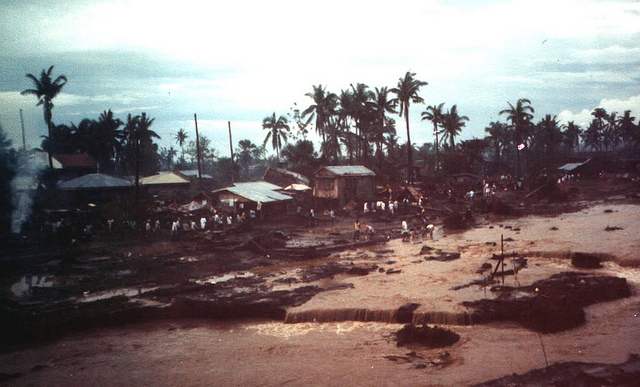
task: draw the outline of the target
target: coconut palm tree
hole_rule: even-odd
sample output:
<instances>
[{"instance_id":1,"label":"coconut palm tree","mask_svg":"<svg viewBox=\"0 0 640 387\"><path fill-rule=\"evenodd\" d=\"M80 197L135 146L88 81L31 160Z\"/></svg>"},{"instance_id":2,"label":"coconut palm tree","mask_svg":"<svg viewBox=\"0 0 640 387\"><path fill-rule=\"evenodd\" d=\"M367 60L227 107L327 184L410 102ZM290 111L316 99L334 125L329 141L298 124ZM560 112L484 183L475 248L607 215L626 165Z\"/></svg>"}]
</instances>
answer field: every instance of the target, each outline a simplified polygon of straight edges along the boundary
<instances>
[{"instance_id":1,"label":"coconut palm tree","mask_svg":"<svg viewBox=\"0 0 640 387\"><path fill-rule=\"evenodd\" d=\"M439 143L438 134L439 136L438 126L441 125L443 116L443 110L444 102L436 106L432 105L427 107L425 111L421 113L422 118L423 122L425 120L432 121L434 128L433 133L435 137L435 141L434 145L435 149L436 157L435 159L434 170L438 170L439 148Z\"/></svg>"},{"instance_id":2,"label":"coconut palm tree","mask_svg":"<svg viewBox=\"0 0 640 387\"><path fill-rule=\"evenodd\" d=\"M93 131L93 143L98 144L95 148L93 155L101 166L107 171L112 172L115 158L119 151L123 133L120 127L124 124L120 119L114 118L112 110L102 112L97 121L93 123L92 127Z\"/></svg>"},{"instance_id":3,"label":"coconut palm tree","mask_svg":"<svg viewBox=\"0 0 640 387\"><path fill-rule=\"evenodd\" d=\"M572 151L578 150L579 146L580 136L582 132L582 128L573 121L571 121L562 127L566 130L563 132L564 138L564 142L568 148L569 152L574 152Z\"/></svg>"},{"instance_id":4,"label":"coconut palm tree","mask_svg":"<svg viewBox=\"0 0 640 387\"><path fill-rule=\"evenodd\" d=\"M617 112L611 112L606 118L607 123L607 127L605 131L605 135L608 139L608 143L612 144L614 153L616 151L619 142L621 138L621 132L619 123L619 119L617 117Z\"/></svg>"},{"instance_id":5,"label":"coconut palm tree","mask_svg":"<svg viewBox=\"0 0 640 387\"><path fill-rule=\"evenodd\" d=\"M544 119L540 121L539 125L541 138L545 153L545 160L549 168L551 166L555 160L555 151L562 141L562 134L556 116L552 116L548 113Z\"/></svg>"},{"instance_id":6,"label":"coconut palm tree","mask_svg":"<svg viewBox=\"0 0 640 387\"><path fill-rule=\"evenodd\" d=\"M52 127L52 110L54 106L53 100L61 91L63 87L67 82L66 76L62 75L58 76L55 80L52 80L52 71L54 66L50 66L48 70L42 70L39 79L32 74L26 74L26 77L32 80L34 87L35 88L22 91L21 95L35 95L38 100L37 106L43 105L44 120L48 130L48 136L50 141L54 141L51 135ZM49 150L48 154L50 170L54 173L51 152Z\"/></svg>"},{"instance_id":7,"label":"coconut palm tree","mask_svg":"<svg viewBox=\"0 0 640 387\"><path fill-rule=\"evenodd\" d=\"M185 130L181 128L180 128L178 132L176 133L174 138L176 142L177 142L181 149L181 163L184 164L185 162L185 155L184 146L188 137L189 137Z\"/></svg>"},{"instance_id":8,"label":"coconut palm tree","mask_svg":"<svg viewBox=\"0 0 640 387\"><path fill-rule=\"evenodd\" d=\"M338 118L339 127L338 132L345 145L349 159L349 163L353 163L354 152L355 148L354 137L350 130L351 126L351 122L354 118L356 108L354 106L356 102L352 91L348 89L346 90L341 90L341 94L338 98L338 105L336 111Z\"/></svg>"},{"instance_id":9,"label":"coconut palm tree","mask_svg":"<svg viewBox=\"0 0 640 387\"><path fill-rule=\"evenodd\" d=\"M333 164L338 162L342 154L342 151L340 143L340 139L343 135L339 118L335 116L331 116L326 123L325 128L327 136L327 140L321 144L321 151L324 163Z\"/></svg>"},{"instance_id":10,"label":"coconut palm tree","mask_svg":"<svg viewBox=\"0 0 640 387\"><path fill-rule=\"evenodd\" d=\"M589 126L582 134L582 139L584 143L585 147L589 147L593 150L599 151L601 146L601 134L599 128L598 122L595 117L591 122Z\"/></svg>"},{"instance_id":11,"label":"coconut palm tree","mask_svg":"<svg viewBox=\"0 0 640 387\"><path fill-rule=\"evenodd\" d=\"M277 120L275 111L272 116L268 116L263 119L262 128L269 130L265 138L263 145L266 145L269 140L271 140L272 148L276 150L277 162L279 163L280 148L282 148L282 144L287 142L289 132L290 128L286 117L281 115Z\"/></svg>"},{"instance_id":12,"label":"coconut palm tree","mask_svg":"<svg viewBox=\"0 0 640 387\"><path fill-rule=\"evenodd\" d=\"M307 93L305 95L313 99L314 103L302 112L302 118L305 118L309 114L311 119L314 115L316 119L315 124L317 133L323 137L323 143L326 139L325 126L329 117L333 114L337 104L337 98L336 94L326 92L326 88L320 84L317 86L313 86L313 92Z\"/></svg>"},{"instance_id":13,"label":"coconut palm tree","mask_svg":"<svg viewBox=\"0 0 640 387\"><path fill-rule=\"evenodd\" d=\"M491 122L488 127L485 128L485 132L489 135L487 137L489 144L493 146L494 150L494 159L496 164L500 164L504 147L509 143L509 133L506 124L499 122Z\"/></svg>"},{"instance_id":14,"label":"coconut palm tree","mask_svg":"<svg viewBox=\"0 0 640 387\"><path fill-rule=\"evenodd\" d=\"M451 152L455 152L455 139L460 133L463 127L467 126L465 122L470 120L467 116L460 116L457 111L457 105L453 105L451 109L447 113L443 115L442 119L443 137L443 141L445 142L449 140Z\"/></svg>"},{"instance_id":15,"label":"coconut palm tree","mask_svg":"<svg viewBox=\"0 0 640 387\"><path fill-rule=\"evenodd\" d=\"M506 114L509 121L510 121L515 132L515 141L517 149L516 152L516 176L520 177L520 153L519 153L523 132L525 132L527 127L531 125L531 120L533 117L534 110L531 105L531 101L527 99L522 98L517 101L515 106L508 102L509 109L502 110L499 114Z\"/></svg>"},{"instance_id":16,"label":"coconut palm tree","mask_svg":"<svg viewBox=\"0 0 640 387\"><path fill-rule=\"evenodd\" d=\"M386 86L379 89L376 87L371 105L375 118L373 128L372 138L376 145L376 151L381 163L383 156L382 147L384 140L384 135L393 132L395 133L395 126L390 124L391 120L386 117L386 113L397 113L394 108L394 105L392 101L389 97L389 91Z\"/></svg>"},{"instance_id":17,"label":"coconut palm tree","mask_svg":"<svg viewBox=\"0 0 640 387\"><path fill-rule=\"evenodd\" d=\"M619 118L619 124L622 137L626 147L630 147L633 149L637 143L639 138L638 134L638 125L634 124L635 118L630 115L632 111L626 110L623 116Z\"/></svg>"},{"instance_id":18,"label":"coconut palm tree","mask_svg":"<svg viewBox=\"0 0 640 387\"><path fill-rule=\"evenodd\" d=\"M352 114L355 124L355 131L357 142L355 146L356 155L356 159L363 156L365 133L363 133L363 124L371 108L369 105L374 96L372 91L369 90L367 85L358 82L355 86L351 83L352 95Z\"/></svg>"},{"instance_id":19,"label":"coconut palm tree","mask_svg":"<svg viewBox=\"0 0 640 387\"><path fill-rule=\"evenodd\" d=\"M407 152L408 164L408 179L410 184L413 183L413 155L410 136L409 117L409 107L411 102L416 103L423 103L425 100L418 95L420 87L428 85L429 83L415 79L416 74L408 71L403 78L400 78L397 87L389 90L397 95L394 103L399 105L399 116L402 117L404 113L407 133L408 154Z\"/></svg>"}]
</instances>

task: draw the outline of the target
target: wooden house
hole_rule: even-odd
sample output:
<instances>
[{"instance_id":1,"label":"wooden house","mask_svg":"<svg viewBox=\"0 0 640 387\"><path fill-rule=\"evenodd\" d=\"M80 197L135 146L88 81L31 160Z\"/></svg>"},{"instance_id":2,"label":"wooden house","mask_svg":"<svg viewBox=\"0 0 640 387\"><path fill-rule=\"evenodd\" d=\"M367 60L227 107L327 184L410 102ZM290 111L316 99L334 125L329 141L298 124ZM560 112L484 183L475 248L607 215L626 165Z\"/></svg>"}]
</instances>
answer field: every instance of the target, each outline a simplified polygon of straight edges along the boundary
<instances>
[{"instance_id":1,"label":"wooden house","mask_svg":"<svg viewBox=\"0 0 640 387\"><path fill-rule=\"evenodd\" d=\"M342 207L349 201L361 202L374 200L376 192L375 179L375 173L364 166L328 166L322 168L315 173L313 177L313 195L320 208L321 207L329 206L333 207L337 206Z\"/></svg>"}]
</instances>

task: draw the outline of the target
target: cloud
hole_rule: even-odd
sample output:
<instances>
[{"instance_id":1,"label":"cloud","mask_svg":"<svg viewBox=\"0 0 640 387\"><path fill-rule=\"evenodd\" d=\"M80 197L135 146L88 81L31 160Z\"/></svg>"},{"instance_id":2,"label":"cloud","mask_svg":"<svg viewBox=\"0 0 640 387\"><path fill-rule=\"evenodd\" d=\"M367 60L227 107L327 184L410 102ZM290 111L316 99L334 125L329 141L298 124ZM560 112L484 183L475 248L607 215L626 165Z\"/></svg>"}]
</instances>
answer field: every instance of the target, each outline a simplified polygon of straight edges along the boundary
<instances>
[{"instance_id":1,"label":"cloud","mask_svg":"<svg viewBox=\"0 0 640 387\"><path fill-rule=\"evenodd\" d=\"M574 113L568 110L564 110L558 114L558 120L564 124L573 121L585 129L593 119L592 112L597 108L604 108L609 114L616 112L618 116L623 115L626 110L629 110L636 113L640 112L640 94L626 99L602 99L599 104L591 109L583 109L576 113Z\"/></svg>"}]
</instances>

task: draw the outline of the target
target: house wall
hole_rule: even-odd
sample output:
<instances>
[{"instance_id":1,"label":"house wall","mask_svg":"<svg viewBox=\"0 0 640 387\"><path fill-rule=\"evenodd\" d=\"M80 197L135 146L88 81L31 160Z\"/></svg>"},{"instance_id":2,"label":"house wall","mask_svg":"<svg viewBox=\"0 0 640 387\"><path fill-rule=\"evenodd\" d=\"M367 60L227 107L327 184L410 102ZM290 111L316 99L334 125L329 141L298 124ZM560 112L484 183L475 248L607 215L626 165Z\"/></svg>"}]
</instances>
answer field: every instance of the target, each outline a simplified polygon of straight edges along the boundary
<instances>
[{"instance_id":1,"label":"house wall","mask_svg":"<svg viewBox=\"0 0 640 387\"><path fill-rule=\"evenodd\" d=\"M340 199L347 200L351 199L358 200L372 200L375 195L375 181L374 177L368 176L342 176L330 178L317 176L314 182L314 197L321 198Z\"/></svg>"}]
</instances>

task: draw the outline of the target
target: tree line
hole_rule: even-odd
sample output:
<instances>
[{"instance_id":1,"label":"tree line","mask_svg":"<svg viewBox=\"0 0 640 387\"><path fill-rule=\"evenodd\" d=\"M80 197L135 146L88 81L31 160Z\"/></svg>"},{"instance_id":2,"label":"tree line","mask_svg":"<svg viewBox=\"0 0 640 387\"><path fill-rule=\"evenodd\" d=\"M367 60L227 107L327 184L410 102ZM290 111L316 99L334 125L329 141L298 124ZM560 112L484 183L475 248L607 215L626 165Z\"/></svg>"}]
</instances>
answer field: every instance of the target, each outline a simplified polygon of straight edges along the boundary
<instances>
[{"instance_id":1,"label":"tree line","mask_svg":"<svg viewBox=\"0 0 640 387\"><path fill-rule=\"evenodd\" d=\"M309 175L320 166L334 164L361 164L371 168L385 180L398 179L398 165L406 165L406 180L414 181L414 160L421 160L421 173L429 172L438 175L460 172L470 172L479 174L510 173L520 176L523 172L522 157L526 158L526 169L551 168L567 156L580 150L637 152L640 148L640 130L629 110L620 115L598 107L592 113L593 119L586 129L573 122L561 126L556 116L548 114L534 124L534 109L530 100L522 98L513 103L508 102L499 114L505 121L491 122L485 129L485 138L457 141L470 118L459 112L456 103L447 108L444 103L426 106L420 115L425 127L434 137L434 141L417 146L412 142L409 115L410 104L425 104L419 92L429 84L416 78L416 74L409 71L392 87L371 87L362 83L355 83L338 94L328 91L326 85L314 85L306 95L312 102L304 109L295 106L285 115L271 114L263 119L262 126L266 133L263 144L257 145L246 139L239 141L235 153L235 163L229 158L221 157L206 136L200 136L198 146L204 173L214 176L219 186L228 183L232 165L237 169L233 172L241 180L255 179L267 165L277 165ZM52 118L53 101L68 81L64 74L53 79L52 66L38 77L27 73L34 87L22 93L38 97L37 105L42 105L48 132L42 142L42 149L50 153L89 153L99 164L102 172L124 175L148 175L161 170L194 168L198 155L196 144L182 127L175 134L174 139L178 149L173 146L159 148L155 140L161 139L151 128L154 120L145 114L129 115L125 121L115 118L111 110L106 110L96 119L83 119L77 124L54 124ZM400 145L396 130L395 115L405 120L407 142ZM309 130L314 130L321 139L319 150L308 138ZM268 157L265 150L269 144L275 152L275 159Z\"/></svg>"}]
</instances>

